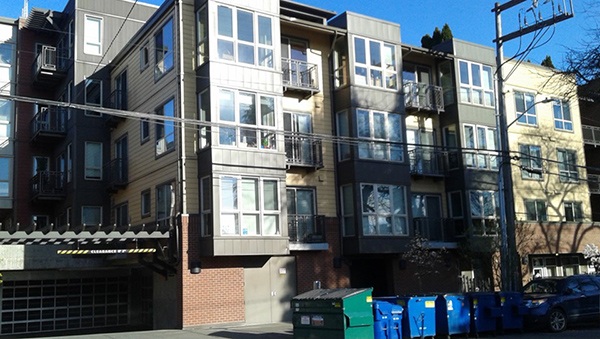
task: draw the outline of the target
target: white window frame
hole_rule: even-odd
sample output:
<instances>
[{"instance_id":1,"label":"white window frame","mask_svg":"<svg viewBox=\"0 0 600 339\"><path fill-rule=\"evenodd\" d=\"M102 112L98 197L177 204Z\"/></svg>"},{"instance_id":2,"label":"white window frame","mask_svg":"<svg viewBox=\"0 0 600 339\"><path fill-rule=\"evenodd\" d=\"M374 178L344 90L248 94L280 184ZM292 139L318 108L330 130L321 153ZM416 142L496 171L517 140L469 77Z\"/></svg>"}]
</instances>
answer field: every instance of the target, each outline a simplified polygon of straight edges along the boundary
<instances>
[{"instance_id":1,"label":"white window frame","mask_svg":"<svg viewBox=\"0 0 600 339\"><path fill-rule=\"evenodd\" d=\"M407 197L407 190L405 186L386 185L366 183L360 183L360 190L361 212L361 218L360 222L363 236L409 236ZM389 193L389 213L383 213L380 205L379 188L387 189ZM370 200L369 196L366 200L363 192L367 186L372 186L373 204L373 211L366 211L365 209ZM384 232L380 227L379 222L382 218L391 220L390 226L392 232ZM400 199L404 202L403 206L396 206L392 204L396 199L394 190L401 195ZM378 224L370 228L371 223L365 221L374 220Z\"/></svg>"},{"instance_id":2,"label":"white window frame","mask_svg":"<svg viewBox=\"0 0 600 339\"><path fill-rule=\"evenodd\" d=\"M498 138L496 128L487 126L468 124L463 124L462 130L463 132L463 156L464 166L468 168L474 168L482 170L491 170L496 171L498 168L500 160L498 156ZM467 138L467 131L470 127L473 131L473 137L472 144ZM485 136L485 140L482 140L480 133L482 130Z\"/></svg>"},{"instance_id":3,"label":"white window frame","mask_svg":"<svg viewBox=\"0 0 600 339\"><path fill-rule=\"evenodd\" d=\"M459 94L459 99L461 102L488 107L495 107L495 92L493 70L491 66L477 63L465 60L458 60L458 67L457 71L459 78L459 83L460 87ZM474 83L474 71L477 71L480 84ZM466 80L462 70L462 65L466 65L467 69ZM479 93L479 100L476 99L476 93ZM487 72L488 78L483 77ZM485 80L487 80L487 84L485 84Z\"/></svg>"},{"instance_id":4,"label":"white window frame","mask_svg":"<svg viewBox=\"0 0 600 339\"><path fill-rule=\"evenodd\" d=\"M499 195L497 191L470 190L468 193L468 203L474 235L483 236L494 236L498 234L499 208ZM472 207L473 201L473 194L476 194L478 199L478 203L481 209L481 214L476 214ZM492 214L487 213L490 209L486 210L486 195L491 198L492 207L491 205ZM476 219L481 221L481 225L479 225L481 232L477 232L477 227L475 224ZM491 225L494 228L490 228Z\"/></svg>"},{"instance_id":5,"label":"white window frame","mask_svg":"<svg viewBox=\"0 0 600 339\"><path fill-rule=\"evenodd\" d=\"M564 217L564 221L569 222L579 222L584 221L585 217L584 216L583 205L581 201L564 201L563 203ZM572 216L573 216L572 220L568 220L567 215L567 211L570 210Z\"/></svg>"},{"instance_id":6,"label":"white window frame","mask_svg":"<svg viewBox=\"0 0 600 339\"><path fill-rule=\"evenodd\" d=\"M560 182L579 183L579 171L577 163L577 153L575 150L563 149L557 149L557 157L559 174L559 178Z\"/></svg>"},{"instance_id":7,"label":"white window frame","mask_svg":"<svg viewBox=\"0 0 600 339\"><path fill-rule=\"evenodd\" d=\"M515 91L514 97L515 101L516 122L521 125L532 126L538 126L538 121L537 114L535 106L535 94L527 92L519 91Z\"/></svg>"},{"instance_id":8,"label":"white window frame","mask_svg":"<svg viewBox=\"0 0 600 339\"><path fill-rule=\"evenodd\" d=\"M277 103L275 97L258 93L248 92L222 88L217 91L218 98L217 103L218 106L217 111L218 120L220 125L218 136L219 145L227 147L252 148L257 148L262 150L273 151L277 151L277 126L278 122L276 117L278 110ZM254 112L254 124L242 122L241 106L244 100L248 100L249 97L253 100ZM272 112L262 112L262 99L272 102ZM233 104L233 117L225 117L222 113L232 114L225 108L232 109L228 106ZM233 100L222 95L232 96Z\"/></svg>"},{"instance_id":9,"label":"white window frame","mask_svg":"<svg viewBox=\"0 0 600 339\"><path fill-rule=\"evenodd\" d=\"M245 237L260 236L281 236L281 231L280 208L281 204L280 189L281 185L276 178L241 176L222 176L219 178L220 184L220 196L221 194L220 207L221 212L220 219L220 234L223 236L241 236ZM255 182L255 207L251 208L246 202L245 204L243 182ZM267 209L265 195L265 182L275 183L276 190L275 193L274 209ZM253 216L257 219L256 230L242 227L249 224L244 222L244 217L251 217ZM225 190L224 180L230 180L235 186L235 195L233 191L229 196ZM267 231L266 226L267 217L275 221L274 229ZM233 198L229 208L223 201L228 197ZM229 216L229 221L234 224L227 225L225 216Z\"/></svg>"},{"instance_id":10,"label":"white window frame","mask_svg":"<svg viewBox=\"0 0 600 339\"><path fill-rule=\"evenodd\" d=\"M274 17L268 16L244 9L239 9L234 7L218 4L216 13L217 21L219 21L219 10L222 8L230 11L231 15L231 36L221 34L219 31L219 22L217 22L217 58L220 60L273 69L275 65L274 56L275 49L274 42ZM240 13L249 13L252 17L252 41L248 41L240 38L239 34L238 19ZM240 47L244 48L253 47L252 63L241 61ZM270 31L268 35L261 36L260 31L260 19L269 20ZM223 53L227 44L227 53Z\"/></svg>"},{"instance_id":11,"label":"white window frame","mask_svg":"<svg viewBox=\"0 0 600 339\"><path fill-rule=\"evenodd\" d=\"M85 14L84 33L84 49L83 51L85 54L101 56L103 52L103 43L102 45L103 37L103 17L98 17L92 16ZM92 28L95 32L97 28L97 32L92 33ZM93 22L94 26L90 26Z\"/></svg>"},{"instance_id":12,"label":"white window frame","mask_svg":"<svg viewBox=\"0 0 600 339\"><path fill-rule=\"evenodd\" d=\"M359 159L378 160L394 162L404 162L404 150L400 143L402 143L402 136L403 122L402 115L394 113L370 110L358 108L356 111L356 135L359 140L357 153ZM369 136L361 135L360 115L368 114L369 131L368 131ZM376 128L383 125L384 138L379 138L375 136ZM390 120L391 116L397 119L398 125L393 125ZM376 116L383 116L383 124L379 121L374 120ZM396 134L396 139L391 137L392 132Z\"/></svg>"},{"instance_id":13,"label":"white window frame","mask_svg":"<svg viewBox=\"0 0 600 339\"><path fill-rule=\"evenodd\" d=\"M398 66L396 63L397 49L395 44L388 43L359 36L354 36L353 41L354 51L353 68L354 85L361 85L390 90L398 90ZM365 58L364 62L357 60L359 46L357 41L364 41L364 54ZM378 48L379 60L373 58L373 52ZM391 56L385 52L392 51ZM377 64L378 60L381 64Z\"/></svg>"},{"instance_id":14,"label":"white window frame","mask_svg":"<svg viewBox=\"0 0 600 339\"><path fill-rule=\"evenodd\" d=\"M85 141L85 167L84 176L85 180L101 181L103 177L103 144L100 142L95 142ZM92 149L88 149L93 145L99 147L99 154L96 154L88 156L88 152ZM92 175L92 173L99 173L96 175Z\"/></svg>"},{"instance_id":15,"label":"white window frame","mask_svg":"<svg viewBox=\"0 0 600 339\"><path fill-rule=\"evenodd\" d=\"M565 100L555 99L553 102L553 106L554 126L556 130L571 132L573 132L573 116L570 107L569 102Z\"/></svg>"},{"instance_id":16,"label":"white window frame","mask_svg":"<svg viewBox=\"0 0 600 339\"><path fill-rule=\"evenodd\" d=\"M156 156L160 156L171 151L175 150L176 139L175 132L176 129L174 120L166 120L160 121L155 124L156 146L155 145ZM156 115L166 117L173 118L176 113L175 100L171 98L157 109ZM172 112L165 109L170 106L172 107Z\"/></svg>"}]
</instances>

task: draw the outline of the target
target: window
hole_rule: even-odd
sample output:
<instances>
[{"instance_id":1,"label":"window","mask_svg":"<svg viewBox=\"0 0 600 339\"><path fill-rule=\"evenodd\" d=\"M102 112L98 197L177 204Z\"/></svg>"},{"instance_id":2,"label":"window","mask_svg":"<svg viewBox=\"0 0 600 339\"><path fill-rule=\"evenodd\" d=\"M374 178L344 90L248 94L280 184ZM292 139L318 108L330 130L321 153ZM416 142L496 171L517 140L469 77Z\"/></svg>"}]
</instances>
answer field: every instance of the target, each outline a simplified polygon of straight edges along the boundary
<instances>
[{"instance_id":1,"label":"window","mask_svg":"<svg viewBox=\"0 0 600 339\"><path fill-rule=\"evenodd\" d=\"M555 128L559 130L569 131L573 131L573 124L569 104L567 101L561 100L556 100L553 102L554 122Z\"/></svg>"},{"instance_id":2,"label":"window","mask_svg":"<svg viewBox=\"0 0 600 339\"><path fill-rule=\"evenodd\" d=\"M141 198L140 196L141 201L140 206L141 204L141 216L143 217L147 217L151 215L151 193L150 189L141 192Z\"/></svg>"},{"instance_id":3,"label":"window","mask_svg":"<svg viewBox=\"0 0 600 339\"><path fill-rule=\"evenodd\" d=\"M563 150L559 149L557 151L559 175L560 182L573 182L577 183L579 178L578 175L576 152L571 150Z\"/></svg>"},{"instance_id":4,"label":"window","mask_svg":"<svg viewBox=\"0 0 600 339\"><path fill-rule=\"evenodd\" d=\"M170 120L164 120L161 122L156 123L156 155L158 156L175 149L175 126L174 121ZM174 101L175 100L171 99L164 105L157 110L156 114L169 118L174 117Z\"/></svg>"},{"instance_id":5,"label":"window","mask_svg":"<svg viewBox=\"0 0 600 339\"><path fill-rule=\"evenodd\" d=\"M455 88L453 76L452 63L451 61L446 61L439 64L439 69L440 83L443 90L443 95L444 101L443 101L445 105L450 105L455 103L454 94Z\"/></svg>"},{"instance_id":6,"label":"window","mask_svg":"<svg viewBox=\"0 0 600 339\"><path fill-rule=\"evenodd\" d=\"M102 158L103 154L102 149L102 143L96 142L85 142L85 180L102 180Z\"/></svg>"},{"instance_id":7,"label":"window","mask_svg":"<svg viewBox=\"0 0 600 339\"><path fill-rule=\"evenodd\" d=\"M524 202L525 208L526 220L533 221L548 221L547 215L547 211L546 202L543 200L529 200L525 199Z\"/></svg>"},{"instance_id":8,"label":"window","mask_svg":"<svg viewBox=\"0 0 600 339\"><path fill-rule=\"evenodd\" d=\"M201 179L201 208L202 226L201 235L207 237L205 236L210 236L213 234L212 211L213 202L212 201L212 177L205 177Z\"/></svg>"},{"instance_id":9,"label":"window","mask_svg":"<svg viewBox=\"0 0 600 339\"><path fill-rule=\"evenodd\" d=\"M459 191L454 191L456 192L451 192L448 194L449 198L450 210L450 216L453 218L462 218L463 216L463 209L461 192Z\"/></svg>"},{"instance_id":10,"label":"window","mask_svg":"<svg viewBox=\"0 0 600 339\"><path fill-rule=\"evenodd\" d=\"M103 96L102 92L102 80L94 79L85 79L85 105L91 106L102 107L102 100ZM87 110L84 113L88 116L92 116L97 117L101 116L101 113L95 111Z\"/></svg>"},{"instance_id":11,"label":"window","mask_svg":"<svg viewBox=\"0 0 600 339\"><path fill-rule=\"evenodd\" d=\"M582 203L580 202L564 202L564 220L567 221L573 222L574 221L583 221Z\"/></svg>"},{"instance_id":12,"label":"window","mask_svg":"<svg viewBox=\"0 0 600 339\"><path fill-rule=\"evenodd\" d=\"M463 149L465 165L467 167L473 167L481 169L487 169L494 170L498 168L498 161L496 141L496 129L485 126L464 125L464 143L465 151Z\"/></svg>"},{"instance_id":13,"label":"window","mask_svg":"<svg viewBox=\"0 0 600 339\"><path fill-rule=\"evenodd\" d=\"M541 147L536 145L524 145L519 145L521 172L521 177L524 179L532 179L541 180L543 171L542 164L541 151Z\"/></svg>"},{"instance_id":14,"label":"window","mask_svg":"<svg viewBox=\"0 0 600 339\"><path fill-rule=\"evenodd\" d=\"M315 190L311 188L289 188L286 190L287 196L287 207L289 234L291 241L301 242L309 240L314 237L322 234L317 233L316 202L316 197Z\"/></svg>"},{"instance_id":15,"label":"window","mask_svg":"<svg viewBox=\"0 0 600 339\"><path fill-rule=\"evenodd\" d=\"M534 94L515 91L515 97L516 117L518 123L528 125L537 126L537 117L535 107L535 96Z\"/></svg>"},{"instance_id":16,"label":"window","mask_svg":"<svg viewBox=\"0 0 600 339\"><path fill-rule=\"evenodd\" d=\"M48 226L50 222L49 216L45 215L33 215L32 218L32 222L35 230L38 230Z\"/></svg>"},{"instance_id":17,"label":"window","mask_svg":"<svg viewBox=\"0 0 600 339\"><path fill-rule=\"evenodd\" d=\"M68 25L68 58L71 59L73 58L74 54L75 37L74 20L71 20Z\"/></svg>"},{"instance_id":18,"label":"window","mask_svg":"<svg viewBox=\"0 0 600 339\"><path fill-rule=\"evenodd\" d=\"M321 160L321 154L317 154L318 151L316 147L317 138L311 137L312 133L312 115L310 114L284 112L284 130L288 133L285 133L285 145L286 159L288 163L293 163L303 165L318 165Z\"/></svg>"},{"instance_id":19,"label":"window","mask_svg":"<svg viewBox=\"0 0 600 339\"><path fill-rule=\"evenodd\" d=\"M210 127L206 123L210 121L210 94L209 90L206 90L198 94L198 101L199 113L198 120L205 123L200 125L199 128L199 145L201 149L210 147L211 143Z\"/></svg>"},{"instance_id":20,"label":"window","mask_svg":"<svg viewBox=\"0 0 600 339\"><path fill-rule=\"evenodd\" d=\"M375 185L373 184L361 184L361 197L362 225L363 235L367 236L378 235L408 235L407 217L406 198L405 187L401 186Z\"/></svg>"},{"instance_id":21,"label":"window","mask_svg":"<svg viewBox=\"0 0 600 339\"><path fill-rule=\"evenodd\" d=\"M217 33L218 37L217 46L217 51L219 59L272 68L274 67L273 53L274 49L273 44L273 38L272 18L256 14L252 12L220 5L218 8L218 20Z\"/></svg>"},{"instance_id":22,"label":"window","mask_svg":"<svg viewBox=\"0 0 600 339\"><path fill-rule=\"evenodd\" d=\"M470 207L473 230L474 234L479 235L493 235L497 234L498 216L499 216L498 193L491 191L469 191L470 203Z\"/></svg>"},{"instance_id":23,"label":"window","mask_svg":"<svg viewBox=\"0 0 600 339\"><path fill-rule=\"evenodd\" d=\"M174 55L173 26L173 21L171 18L155 36L155 79L160 77L174 67Z\"/></svg>"},{"instance_id":24,"label":"window","mask_svg":"<svg viewBox=\"0 0 600 339\"><path fill-rule=\"evenodd\" d=\"M240 92L229 90L220 90L219 95L219 121L230 126L226 127L219 127L219 144L224 145L242 147L268 149L276 150L275 109L275 101L273 97L244 92Z\"/></svg>"},{"instance_id":25,"label":"window","mask_svg":"<svg viewBox=\"0 0 600 339\"><path fill-rule=\"evenodd\" d=\"M388 160L395 161L403 161L403 149L399 144L402 140L401 133L402 129L401 118L401 114L397 114L357 109L357 134L359 139L358 154L360 159Z\"/></svg>"},{"instance_id":26,"label":"window","mask_svg":"<svg viewBox=\"0 0 600 339\"><path fill-rule=\"evenodd\" d=\"M344 236L353 236L356 234L355 229L354 204L354 200L353 187L350 185L344 185L341 189L342 208L343 226L343 232Z\"/></svg>"},{"instance_id":27,"label":"window","mask_svg":"<svg viewBox=\"0 0 600 339\"><path fill-rule=\"evenodd\" d=\"M173 187L171 183L162 185L156 187L156 219L157 223L161 226L165 226L170 225L170 218L172 215L174 199L174 194Z\"/></svg>"},{"instance_id":28,"label":"window","mask_svg":"<svg viewBox=\"0 0 600 339\"><path fill-rule=\"evenodd\" d=\"M142 144L149 140L150 136L150 125L148 120L146 119L142 119L140 122L140 143Z\"/></svg>"},{"instance_id":29,"label":"window","mask_svg":"<svg viewBox=\"0 0 600 339\"><path fill-rule=\"evenodd\" d=\"M0 143L4 142L11 137L11 122L13 118L13 105L12 101L0 99Z\"/></svg>"},{"instance_id":30,"label":"window","mask_svg":"<svg viewBox=\"0 0 600 339\"><path fill-rule=\"evenodd\" d=\"M348 112L347 111L337 112L337 130L338 136L343 137L338 143L338 156L340 161L352 158L351 157L351 151L349 138L350 136L350 132Z\"/></svg>"},{"instance_id":31,"label":"window","mask_svg":"<svg viewBox=\"0 0 600 339\"><path fill-rule=\"evenodd\" d=\"M465 61L459 61L460 91L460 100L464 103L469 103L491 107L495 106L493 78L492 67Z\"/></svg>"},{"instance_id":32,"label":"window","mask_svg":"<svg viewBox=\"0 0 600 339\"><path fill-rule=\"evenodd\" d=\"M127 90L128 92L127 83L127 70L124 70L116 77L115 82L115 86L113 96L113 105L112 105L114 109L127 110L128 108L128 95Z\"/></svg>"},{"instance_id":33,"label":"window","mask_svg":"<svg viewBox=\"0 0 600 339\"><path fill-rule=\"evenodd\" d=\"M336 39L336 43L335 43L333 64L334 72L334 84L336 88L344 86L348 84L349 80L348 58L347 43L342 39Z\"/></svg>"},{"instance_id":34,"label":"window","mask_svg":"<svg viewBox=\"0 0 600 339\"><path fill-rule=\"evenodd\" d=\"M197 38L197 64L198 66L202 64L207 61L209 57L208 42L208 13L207 6L203 6L196 14L196 18L197 30L196 34Z\"/></svg>"},{"instance_id":35,"label":"window","mask_svg":"<svg viewBox=\"0 0 600 339\"><path fill-rule=\"evenodd\" d=\"M82 209L82 215L81 219L84 226L88 225L95 226L100 225L102 222L102 207L100 206L83 206Z\"/></svg>"},{"instance_id":36,"label":"window","mask_svg":"<svg viewBox=\"0 0 600 339\"><path fill-rule=\"evenodd\" d=\"M376 87L390 89L397 89L396 47L392 44L389 44L378 41L355 37L354 40L354 48L355 56L354 63L355 68L354 75L356 84L366 85Z\"/></svg>"},{"instance_id":37,"label":"window","mask_svg":"<svg viewBox=\"0 0 600 339\"><path fill-rule=\"evenodd\" d=\"M94 55L102 55L102 33L103 19L99 17L94 17L86 15L85 14L84 32L84 53Z\"/></svg>"},{"instance_id":38,"label":"window","mask_svg":"<svg viewBox=\"0 0 600 339\"><path fill-rule=\"evenodd\" d=\"M33 159L33 175L37 175L41 172L45 172L50 170L49 165L49 159L48 157L38 156L34 156Z\"/></svg>"},{"instance_id":39,"label":"window","mask_svg":"<svg viewBox=\"0 0 600 339\"><path fill-rule=\"evenodd\" d=\"M143 47L140 50L140 71L142 71L146 69L148 67L149 63L149 50L148 43L145 43Z\"/></svg>"},{"instance_id":40,"label":"window","mask_svg":"<svg viewBox=\"0 0 600 339\"><path fill-rule=\"evenodd\" d=\"M127 226L129 223L128 205L127 203L123 203L116 206L115 206L114 210L115 216L114 214L115 219L114 223L118 226Z\"/></svg>"},{"instance_id":41,"label":"window","mask_svg":"<svg viewBox=\"0 0 600 339\"><path fill-rule=\"evenodd\" d=\"M273 180L252 178L230 177L221 177L221 235L237 235L246 236L269 235L280 235L279 222L279 185L277 180Z\"/></svg>"},{"instance_id":42,"label":"window","mask_svg":"<svg viewBox=\"0 0 600 339\"><path fill-rule=\"evenodd\" d=\"M11 166L11 162L9 158L0 157L0 197L10 197L10 180Z\"/></svg>"}]
</instances>

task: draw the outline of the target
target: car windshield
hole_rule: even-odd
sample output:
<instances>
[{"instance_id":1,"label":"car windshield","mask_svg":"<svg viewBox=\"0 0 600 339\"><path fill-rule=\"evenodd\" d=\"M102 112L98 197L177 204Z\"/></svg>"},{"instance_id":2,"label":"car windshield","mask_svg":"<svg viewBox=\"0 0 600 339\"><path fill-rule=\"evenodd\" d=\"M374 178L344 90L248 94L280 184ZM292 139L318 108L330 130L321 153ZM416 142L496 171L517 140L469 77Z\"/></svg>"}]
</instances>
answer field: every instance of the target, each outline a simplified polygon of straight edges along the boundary
<instances>
[{"instance_id":1,"label":"car windshield","mask_svg":"<svg viewBox=\"0 0 600 339\"><path fill-rule=\"evenodd\" d=\"M551 280L541 279L539 280L535 280L528 283L524 288L524 293L547 293L554 294L558 293L558 282L555 280Z\"/></svg>"}]
</instances>

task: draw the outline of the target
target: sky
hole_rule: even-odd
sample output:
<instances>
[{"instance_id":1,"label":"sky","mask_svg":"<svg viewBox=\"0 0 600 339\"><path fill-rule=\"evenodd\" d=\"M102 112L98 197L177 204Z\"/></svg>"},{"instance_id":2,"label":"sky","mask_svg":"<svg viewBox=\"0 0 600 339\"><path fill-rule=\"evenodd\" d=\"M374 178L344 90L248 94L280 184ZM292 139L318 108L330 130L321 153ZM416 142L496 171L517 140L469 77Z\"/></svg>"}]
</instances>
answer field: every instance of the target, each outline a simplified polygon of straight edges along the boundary
<instances>
[{"instance_id":1,"label":"sky","mask_svg":"<svg viewBox=\"0 0 600 339\"><path fill-rule=\"evenodd\" d=\"M349 11L400 24L402 42L419 47L421 38L424 34L432 34L435 27L442 28L445 23L449 25L455 38L495 48L493 41L495 37L495 18L492 10L495 0L370 0L294 0L305 4L339 13ZM534 21L532 13L527 11L535 1L538 5L537 10L544 20L552 15L552 5L555 4L553 12L557 13L558 4L576 15L572 18L551 26L539 40L539 47L534 50L525 58L534 63L540 63L547 55L551 56L555 66L561 68L567 50L583 48L592 37L587 33L592 29L600 26L600 14L591 12L590 5L598 0L527 0L513 9L502 12L502 30L505 35L519 29L519 21L522 27L526 12L529 25ZM530 34L520 39L513 39L504 45L504 57L509 58L532 42L535 34ZM3 0L4 4L0 7L0 17L19 18L24 0ZM36 7L58 10L62 10L68 0L29 0L29 8ZM144 2L160 5L164 0L139 0ZM509 0L497 1L502 4ZM573 1L573 10L569 5ZM598 5L595 10L600 10Z\"/></svg>"}]
</instances>

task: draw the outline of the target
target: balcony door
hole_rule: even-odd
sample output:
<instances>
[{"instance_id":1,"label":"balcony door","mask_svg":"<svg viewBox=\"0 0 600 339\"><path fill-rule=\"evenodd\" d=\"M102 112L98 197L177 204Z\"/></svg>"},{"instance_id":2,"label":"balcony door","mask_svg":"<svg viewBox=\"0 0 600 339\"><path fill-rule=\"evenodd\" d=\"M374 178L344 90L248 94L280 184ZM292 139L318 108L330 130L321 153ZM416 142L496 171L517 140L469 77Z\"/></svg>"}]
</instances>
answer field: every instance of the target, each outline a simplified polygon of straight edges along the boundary
<instances>
[{"instance_id":1,"label":"balcony door","mask_svg":"<svg viewBox=\"0 0 600 339\"><path fill-rule=\"evenodd\" d=\"M431 105L430 98L430 91L429 87L432 83L431 71L429 67L420 66L408 63L405 63L403 69L403 79L405 98L407 104L412 107L422 107Z\"/></svg>"},{"instance_id":2,"label":"balcony door","mask_svg":"<svg viewBox=\"0 0 600 339\"><path fill-rule=\"evenodd\" d=\"M287 206L288 222L290 241L295 242L304 242L315 236L316 217L315 190L311 188L287 188Z\"/></svg>"},{"instance_id":3,"label":"balcony door","mask_svg":"<svg viewBox=\"0 0 600 339\"><path fill-rule=\"evenodd\" d=\"M286 155L288 162L304 165L313 165L313 154L312 141L310 137L312 133L312 117L310 114L290 113L284 113L284 130L286 131L285 144Z\"/></svg>"},{"instance_id":4,"label":"balcony door","mask_svg":"<svg viewBox=\"0 0 600 339\"><path fill-rule=\"evenodd\" d=\"M284 81L288 81L293 85L299 86L307 83L309 74L308 75L307 60L307 42L300 40L286 37L282 37L281 41L282 45L282 56L284 77Z\"/></svg>"},{"instance_id":5,"label":"balcony door","mask_svg":"<svg viewBox=\"0 0 600 339\"><path fill-rule=\"evenodd\" d=\"M412 195L412 207L413 221L415 229L421 236L433 241L443 241L442 222L441 197L438 195L429 195L416 193Z\"/></svg>"},{"instance_id":6,"label":"balcony door","mask_svg":"<svg viewBox=\"0 0 600 339\"><path fill-rule=\"evenodd\" d=\"M407 148L412 172L423 173L432 173L436 171L437 164L435 161L435 151L434 147L427 147L435 145L435 135L434 131L430 131L411 129L407 129Z\"/></svg>"}]
</instances>

